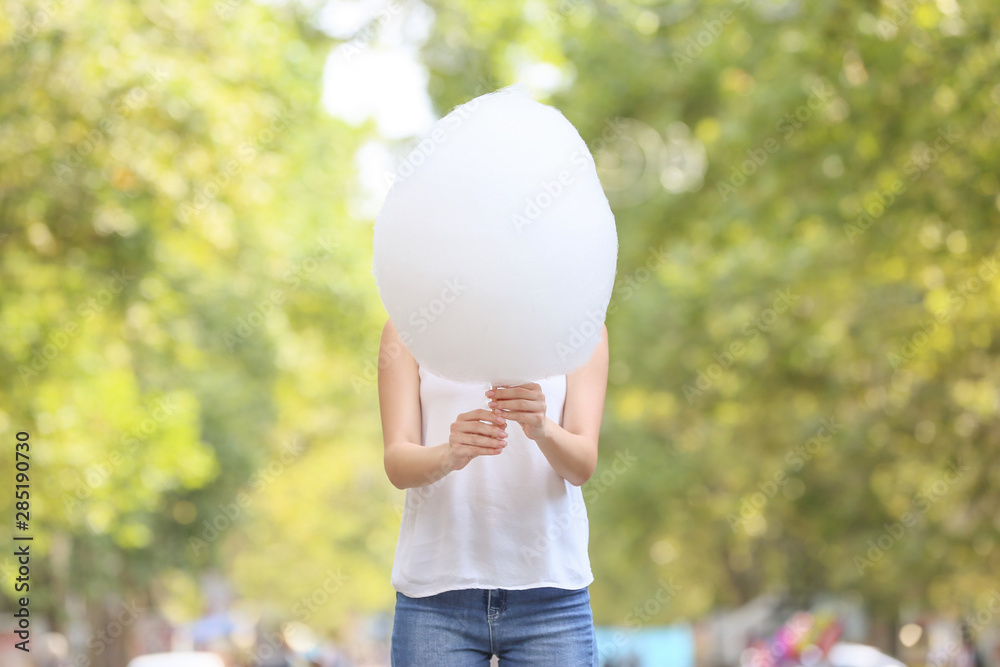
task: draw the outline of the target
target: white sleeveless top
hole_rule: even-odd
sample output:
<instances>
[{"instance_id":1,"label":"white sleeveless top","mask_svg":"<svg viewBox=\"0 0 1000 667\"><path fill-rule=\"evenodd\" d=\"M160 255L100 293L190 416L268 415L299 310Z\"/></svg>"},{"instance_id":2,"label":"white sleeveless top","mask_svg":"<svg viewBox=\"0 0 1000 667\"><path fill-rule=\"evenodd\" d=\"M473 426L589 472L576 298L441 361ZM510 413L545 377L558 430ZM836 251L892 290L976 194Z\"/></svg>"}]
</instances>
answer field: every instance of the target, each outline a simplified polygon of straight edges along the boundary
<instances>
[{"instance_id":1,"label":"white sleeveless top","mask_svg":"<svg viewBox=\"0 0 1000 667\"><path fill-rule=\"evenodd\" d=\"M588 551L589 522L581 488L571 484L555 472L535 442L527 438L518 422L507 420L508 444L500 454L474 457L464 469L452 471L431 485L407 489L391 578L394 589L410 597L424 597L451 590L471 588L525 589L539 587L578 589L593 583ZM488 409L487 384L458 383L438 376L419 366L423 446L447 443L451 426L459 414L479 408ZM537 381L545 396L548 418L561 425L566 392L566 375Z\"/></svg>"}]
</instances>

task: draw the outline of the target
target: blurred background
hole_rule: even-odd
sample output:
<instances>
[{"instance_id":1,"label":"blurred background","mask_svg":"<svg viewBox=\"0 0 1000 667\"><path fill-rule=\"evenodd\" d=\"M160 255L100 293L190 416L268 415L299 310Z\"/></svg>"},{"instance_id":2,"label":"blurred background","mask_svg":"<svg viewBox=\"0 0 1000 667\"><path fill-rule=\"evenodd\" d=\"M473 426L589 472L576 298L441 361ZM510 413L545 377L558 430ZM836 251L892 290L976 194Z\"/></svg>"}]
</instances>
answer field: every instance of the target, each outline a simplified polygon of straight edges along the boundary
<instances>
[{"instance_id":1,"label":"blurred background","mask_svg":"<svg viewBox=\"0 0 1000 667\"><path fill-rule=\"evenodd\" d=\"M479 95L518 81L566 115L588 144L615 214L620 242L617 282L608 317L611 365L597 474L583 487L591 522L592 602L604 665L708 666L806 664L901 664L861 649L864 644L908 665L1000 665L1000 180L1000 7L992 0L556 0L188 1L10 0L0 3L0 509L4 545L0 559L0 663L6 666L122 665L145 653L190 650L212 651L229 665L386 665L394 592L388 583L404 497L384 476L376 381L380 332L386 317L370 272L373 222L397 168L438 117ZM15 443L19 431L30 436L31 654L16 650Z\"/></svg>"}]
</instances>

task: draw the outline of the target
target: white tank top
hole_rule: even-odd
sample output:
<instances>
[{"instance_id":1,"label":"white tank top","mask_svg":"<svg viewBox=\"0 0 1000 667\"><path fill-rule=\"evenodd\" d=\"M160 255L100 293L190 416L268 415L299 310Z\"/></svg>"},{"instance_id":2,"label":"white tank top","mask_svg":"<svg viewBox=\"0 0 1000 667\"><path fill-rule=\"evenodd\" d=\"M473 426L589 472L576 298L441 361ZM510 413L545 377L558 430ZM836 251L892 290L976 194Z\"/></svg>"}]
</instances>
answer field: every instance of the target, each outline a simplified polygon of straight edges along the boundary
<instances>
[{"instance_id":1,"label":"white tank top","mask_svg":"<svg viewBox=\"0 0 1000 667\"><path fill-rule=\"evenodd\" d=\"M527 437L518 423L507 420L508 446L498 455L479 456L471 460L465 468L451 472L431 485L407 489L391 578L394 589L410 597L424 597L450 590L470 588L528 589L538 587L581 589L594 581L588 554L589 522L581 488L573 485L555 472L535 442ZM447 443L451 425L460 413L489 406L485 393L491 385L453 382L419 367L423 446ZM561 425L566 392L566 375L537 381L545 396L548 418Z\"/></svg>"}]
</instances>

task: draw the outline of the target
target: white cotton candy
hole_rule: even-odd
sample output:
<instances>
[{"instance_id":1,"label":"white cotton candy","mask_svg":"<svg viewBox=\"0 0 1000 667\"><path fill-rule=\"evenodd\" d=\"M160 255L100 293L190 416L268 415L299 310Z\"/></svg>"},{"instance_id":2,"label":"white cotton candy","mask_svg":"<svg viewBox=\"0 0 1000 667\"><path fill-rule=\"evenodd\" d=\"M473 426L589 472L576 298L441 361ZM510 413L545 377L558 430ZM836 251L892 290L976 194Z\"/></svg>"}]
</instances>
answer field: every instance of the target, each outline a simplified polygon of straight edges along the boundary
<instances>
[{"instance_id":1,"label":"white cotton candy","mask_svg":"<svg viewBox=\"0 0 1000 667\"><path fill-rule=\"evenodd\" d=\"M454 381L514 385L569 373L587 363L599 342L616 275L618 243L614 217L600 183L591 154L574 126L556 109L533 100L522 86L515 85L475 98L448 113L402 163L374 227L373 274L384 305L404 344L419 364L436 374Z\"/></svg>"}]
</instances>

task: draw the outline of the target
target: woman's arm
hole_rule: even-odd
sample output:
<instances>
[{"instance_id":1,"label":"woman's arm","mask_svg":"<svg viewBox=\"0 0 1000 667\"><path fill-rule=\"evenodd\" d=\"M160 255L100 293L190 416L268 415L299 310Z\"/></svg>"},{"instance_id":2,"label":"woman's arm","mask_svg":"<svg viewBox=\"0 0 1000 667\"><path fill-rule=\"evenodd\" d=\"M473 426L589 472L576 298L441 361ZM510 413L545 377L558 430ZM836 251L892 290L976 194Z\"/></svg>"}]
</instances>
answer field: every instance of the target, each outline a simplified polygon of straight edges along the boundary
<instances>
[{"instance_id":1,"label":"woman's arm","mask_svg":"<svg viewBox=\"0 0 1000 667\"><path fill-rule=\"evenodd\" d=\"M448 472L445 465L443 446L425 447L421 445L421 415L419 393L419 377L417 363L403 344L391 320L387 320L383 330L380 345L378 371L378 390L384 445L384 466L390 482L399 489L421 486L432 483Z\"/></svg>"},{"instance_id":2,"label":"woman's arm","mask_svg":"<svg viewBox=\"0 0 1000 667\"><path fill-rule=\"evenodd\" d=\"M562 426L546 416L544 398L537 383L511 388L500 388L486 394L493 399L490 406L495 407L499 404L500 414L520 423L526 435L536 442L555 472L575 486L582 486L593 475L597 462L599 433L602 420L607 383L609 360L608 336L606 325L602 332L602 338L590 359L585 365L568 375Z\"/></svg>"},{"instance_id":3,"label":"woman's arm","mask_svg":"<svg viewBox=\"0 0 1000 667\"><path fill-rule=\"evenodd\" d=\"M383 329L379 352L378 377L379 401L384 443L384 464L387 475L392 484L400 489L423 486L435 482L450 472L464 468L471 459L479 455L494 455L500 453L506 444L505 420L484 409L471 411L458 416L452 427L448 442L432 446L422 446L422 419L419 393L420 381L417 363L404 345L392 322L388 320ZM492 420L494 425L485 424L480 420Z\"/></svg>"}]
</instances>

